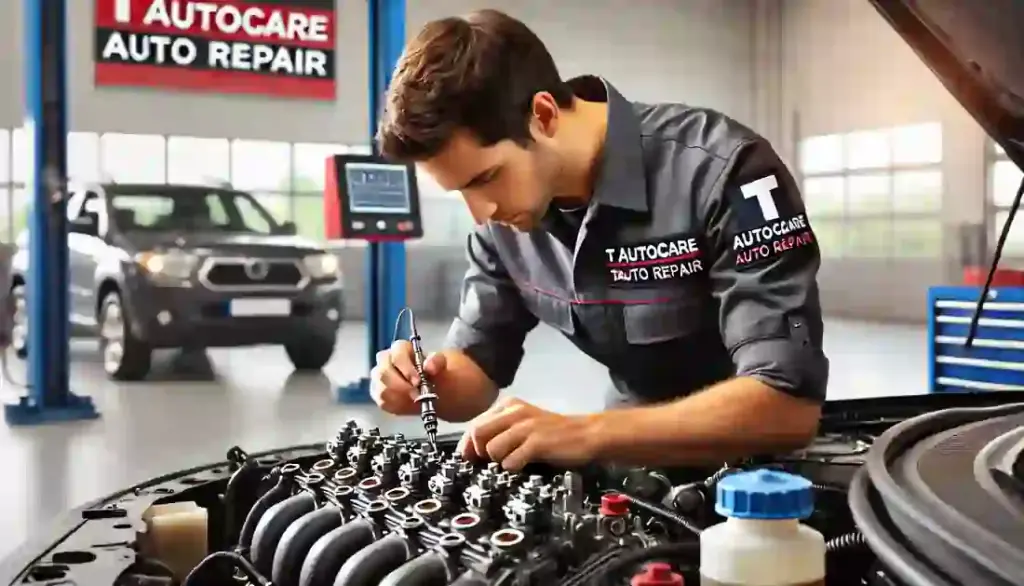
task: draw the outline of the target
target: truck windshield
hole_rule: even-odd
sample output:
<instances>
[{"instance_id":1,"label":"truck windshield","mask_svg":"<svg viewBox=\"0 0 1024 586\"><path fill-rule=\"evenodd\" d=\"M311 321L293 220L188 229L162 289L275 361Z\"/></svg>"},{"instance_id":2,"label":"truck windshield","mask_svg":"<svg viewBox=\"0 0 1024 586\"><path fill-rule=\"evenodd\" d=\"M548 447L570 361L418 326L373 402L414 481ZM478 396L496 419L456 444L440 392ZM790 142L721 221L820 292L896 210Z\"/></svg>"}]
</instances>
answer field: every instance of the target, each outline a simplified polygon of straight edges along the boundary
<instances>
[{"instance_id":1,"label":"truck windshield","mask_svg":"<svg viewBox=\"0 0 1024 586\"><path fill-rule=\"evenodd\" d=\"M278 224L266 209L250 194L233 190L196 187L158 186L146 186L146 188L108 188L107 194L112 209L111 220L120 231L215 231L264 234L272 234L278 229Z\"/></svg>"}]
</instances>

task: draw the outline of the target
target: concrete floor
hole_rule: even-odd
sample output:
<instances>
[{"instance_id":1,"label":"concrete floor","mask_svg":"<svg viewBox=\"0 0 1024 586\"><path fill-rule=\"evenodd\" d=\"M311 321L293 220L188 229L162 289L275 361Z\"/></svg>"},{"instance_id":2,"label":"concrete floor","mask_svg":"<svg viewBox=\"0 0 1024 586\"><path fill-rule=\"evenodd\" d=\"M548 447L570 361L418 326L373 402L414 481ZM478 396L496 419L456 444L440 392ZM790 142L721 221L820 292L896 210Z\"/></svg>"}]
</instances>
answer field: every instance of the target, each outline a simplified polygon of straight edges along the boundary
<instances>
[{"instance_id":1,"label":"concrete floor","mask_svg":"<svg viewBox=\"0 0 1024 586\"><path fill-rule=\"evenodd\" d=\"M418 433L418 419L399 419L383 415L371 407L338 405L333 402L332 381L343 382L361 375L365 369L364 328L360 323L345 325L337 354L322 376L295 376L282 350L273 347L209 352L214 373L175 368L172 356L159 357L153 383L113 384L104 378L93 342L73 343L72 387L79 393L92 396L102 416L98 421L26 428L0 427L0 460L12 474L0 486L0 558L34 532L44 529L47 521L69 508L164 473L222 459L232 444L253 451L326 440L348 417L381 427L382 432ZM832 361L830 399L921 393L925 387L925 335L923 327L878 325L833 321L826 328L826 350ZM584 412L600 409L607 383L603 368L584 356L551 329L538 328L527 341L527 355L512 392L539 405L565 412ZM447 325L426 323L421 329L428 346L441 340ZM17 395L8 384L1 397L8 400ZM23 381L20 364L14 365L12 375Z\"/></svg>"}]
</instances>

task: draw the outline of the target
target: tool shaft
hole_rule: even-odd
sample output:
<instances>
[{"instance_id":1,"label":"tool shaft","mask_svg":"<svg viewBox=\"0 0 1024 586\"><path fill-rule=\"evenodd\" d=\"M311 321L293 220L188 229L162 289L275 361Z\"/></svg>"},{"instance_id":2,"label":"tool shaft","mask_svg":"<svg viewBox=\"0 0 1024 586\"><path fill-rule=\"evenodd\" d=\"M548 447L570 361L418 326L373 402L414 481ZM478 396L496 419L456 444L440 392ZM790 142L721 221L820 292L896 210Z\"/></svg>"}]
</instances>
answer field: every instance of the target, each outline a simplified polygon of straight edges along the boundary
<instances>
[{"instance_id":1,"label":"tool shaft","mask_svg":"<svg viewBox=\"0 0 1024 586\"><path fill-rule=\"evenodd\" d=\"M425 356L418 335L414 334L410 340L413 347L414 362L419 380L419 394L416 401L419 405L421 418L430 446L435 446L438 425L435 407L437 397L432 384L425 373Z\"/></svg>"}]
</instances>

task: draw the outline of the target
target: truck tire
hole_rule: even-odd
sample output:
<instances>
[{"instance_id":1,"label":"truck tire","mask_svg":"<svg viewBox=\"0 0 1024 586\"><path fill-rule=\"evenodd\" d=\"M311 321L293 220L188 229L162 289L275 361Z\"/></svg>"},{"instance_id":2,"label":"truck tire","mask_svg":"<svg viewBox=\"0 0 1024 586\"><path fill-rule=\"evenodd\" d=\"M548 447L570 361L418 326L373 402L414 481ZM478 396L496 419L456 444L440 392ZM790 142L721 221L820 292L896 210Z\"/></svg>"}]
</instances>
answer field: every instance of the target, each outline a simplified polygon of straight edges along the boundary
<instances>
[{"instance_id":1,"label":"truck tire","mask_svg":"<svg viewBox=\"0 0 1024 586\"><path fill-rule=\"evenodd\" d=\"M134 336L125 317L125 311L120 293L112 290L102 299L98 318L100 347L104 370L113 381L137 381L145 378L150 371L152 350L145 343Z\"/></svg>"},{"instance_id":2,"label":"truck tire","mask_svg":"<svg viewBox=\"0 0 1024 586\"><path fill-rule=\"evenodd\" d=\"M12 310L11 321L11 347L18 359L26 359L28 352L28 326L27 303L26 298L27 292L25 283L16 283L11 289L11 306Z\"/></svg>"},{"instance_id":3,"label":"truck tire","mask_svg":"<svg viewBox=\"0 0 1024 586\"><path fill-rule=\"evenodd\" d=\"M330 360L335 349L336 337L313 336L300 342L291 343L284 346L286 353L297 371L314 371L322 369Z\"/></svg>"}]
</instances>

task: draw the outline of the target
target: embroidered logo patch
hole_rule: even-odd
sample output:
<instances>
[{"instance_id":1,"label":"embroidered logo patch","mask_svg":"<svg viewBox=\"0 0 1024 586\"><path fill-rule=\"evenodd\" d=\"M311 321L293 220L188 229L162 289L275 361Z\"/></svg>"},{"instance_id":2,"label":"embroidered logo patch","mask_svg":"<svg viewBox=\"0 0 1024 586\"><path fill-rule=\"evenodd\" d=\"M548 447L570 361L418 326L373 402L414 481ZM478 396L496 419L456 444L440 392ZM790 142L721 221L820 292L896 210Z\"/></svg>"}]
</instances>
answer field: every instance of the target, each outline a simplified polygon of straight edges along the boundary
<instances>
[{"instance_id":1,"label":"embroidered logo patch","mask_svg":"<svg viewBox=\"0 0 1024 586\"><path fill-rule=\"evenodd\" d=\"M734 226L731 247L737 266L745 266L814 244L816 240L805 214L797 211L793 201L780 184L776 174L770 174L742 185L732 195Z\"/></svg>"},{"instance_id":2,"label":"embroidered logo patch","mask_svg":"<svg viewBox=\"0 0 1024 586\"><path fill-rule=\"evenodd\" d=\"M674 236L663 240L605 248L605 266L609 274L611 286L646 285L683 278L702 272L704 268L700 249L697 238L688 236Z\"/></svg>"}]
</instances>

